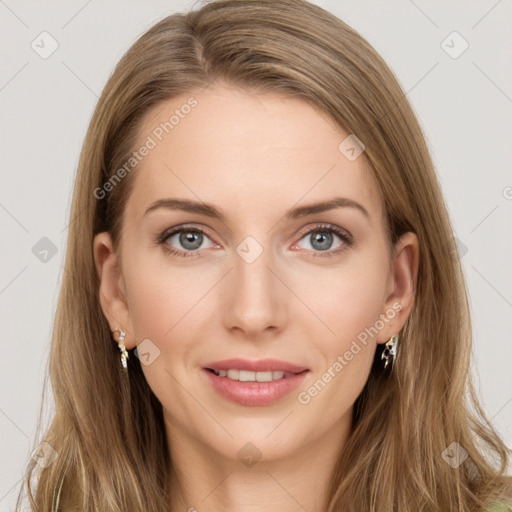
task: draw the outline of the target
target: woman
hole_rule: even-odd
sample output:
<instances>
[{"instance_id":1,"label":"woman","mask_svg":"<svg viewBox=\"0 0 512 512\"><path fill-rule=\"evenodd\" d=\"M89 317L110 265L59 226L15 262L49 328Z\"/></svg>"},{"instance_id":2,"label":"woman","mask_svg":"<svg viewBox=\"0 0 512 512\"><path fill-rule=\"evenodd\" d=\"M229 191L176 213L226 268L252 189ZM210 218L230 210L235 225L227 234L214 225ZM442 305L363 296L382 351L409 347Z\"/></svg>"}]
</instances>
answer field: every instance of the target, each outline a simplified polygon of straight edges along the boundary
<instances>
[{"instance_id":1,"label":"woman","mask_svg":"<svg viewBox=\"0 0 512 512\"><path fill-rule=\"evenodd\" d=\"M511 478L505 474L509 452L479 405L470 377L471 330L465 287L448 215L423 135L398 81L374 49L351 28L321 8L299 0L228 0L212 2L191 13L168 16L143 35L120 61L101 96L84 142L75 186L65 268L53 335L50 366L56 413L36 458L29 463L26 483L34 510L131 511L223 510L406 511L466 511L503 510L512 499ZM32 494L31 477L37 477L37 490Z\"/></svg>"}]
</instances>

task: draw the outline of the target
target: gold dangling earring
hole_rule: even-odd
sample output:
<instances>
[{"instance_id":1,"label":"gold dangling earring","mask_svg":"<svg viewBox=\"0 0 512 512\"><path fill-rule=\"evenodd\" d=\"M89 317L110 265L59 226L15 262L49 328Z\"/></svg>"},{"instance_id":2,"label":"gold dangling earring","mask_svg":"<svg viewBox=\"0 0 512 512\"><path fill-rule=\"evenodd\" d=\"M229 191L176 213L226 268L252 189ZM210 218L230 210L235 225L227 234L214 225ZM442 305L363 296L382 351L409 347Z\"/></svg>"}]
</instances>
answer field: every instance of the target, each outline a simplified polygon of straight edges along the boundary
<instances>
[{"instance_id":1,"label":"gold dangling earring","mask_svg":"<svg viewBox=\"0 0 512 512\"><path fill-rule=\"evenodd\" d=\"M398 339L398 334L395 334L385 343L385 347L381 355L381 360L384 360L384 363L383 367L385 371L389 367L390 372L393 366L394 360L396 356L396 351Z\"/></svg>"},{"instance_id":2,"label":"gold dangling earring","mask_svg":"<svg viewBox=\"0 0 512 512\"><path fill-rule=\"evenodd\" d=\"M116 331L120 333L118 339L116 340L118 344L118 347L121 352L121 360L123 368L124 373L128 373L127 362L129 355L124 344L125 338L125 332L121 329L117 328L113 330L113 335ZM115 340L115 335L114 338Z\"/></svg>"}]
</instances>

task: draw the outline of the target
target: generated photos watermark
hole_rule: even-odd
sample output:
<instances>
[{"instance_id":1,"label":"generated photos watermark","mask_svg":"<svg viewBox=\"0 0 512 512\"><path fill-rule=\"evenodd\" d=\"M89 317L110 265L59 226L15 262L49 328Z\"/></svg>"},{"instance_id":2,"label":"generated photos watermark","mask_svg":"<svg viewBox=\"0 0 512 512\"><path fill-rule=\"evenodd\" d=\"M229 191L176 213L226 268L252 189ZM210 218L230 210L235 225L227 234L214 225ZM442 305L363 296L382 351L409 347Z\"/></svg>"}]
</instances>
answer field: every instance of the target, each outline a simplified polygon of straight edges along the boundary
<instances>
[{"instance_id":1,"label":"generated photos watermark","mask_svg":"<svg viewBox=\"0 0 512 512\"><path fill-rule=\"evenodd\" d=\"M337 376L362 349L361 344L365 346L367 345L369 337L375 337L396 315L403 307L399 302L395 302L385 313L380 315L379 319L370 327L366 328L357 335L356 339L353 340L349 349L344 352L343 355L338 355L336 360L322 375L319 379L305 391L300 392L297 397L299 402L304 405L309 404L313 398L317 396L327 385L333 379Z\"/></svg>"},{"instance_id":2,"label":"generated photos watermark","mask_svg":"<svg viewBox=\"0 0 512 512\"><path fill-rule=\"evenodd\" d=\"M94 189L93 194L96 199L100 200L105 198L108 192L111 192L119 182L129 174L145 157L149 155L151 150L155 148L164 138L168 134L193 110L191 109L198 105L198 101L194 98L190 97L187 102L176 108L167 121L161 123L153 129L151 133L147 136L145 141L127 160L102 186Z\"/></svg>"}]
</instances>

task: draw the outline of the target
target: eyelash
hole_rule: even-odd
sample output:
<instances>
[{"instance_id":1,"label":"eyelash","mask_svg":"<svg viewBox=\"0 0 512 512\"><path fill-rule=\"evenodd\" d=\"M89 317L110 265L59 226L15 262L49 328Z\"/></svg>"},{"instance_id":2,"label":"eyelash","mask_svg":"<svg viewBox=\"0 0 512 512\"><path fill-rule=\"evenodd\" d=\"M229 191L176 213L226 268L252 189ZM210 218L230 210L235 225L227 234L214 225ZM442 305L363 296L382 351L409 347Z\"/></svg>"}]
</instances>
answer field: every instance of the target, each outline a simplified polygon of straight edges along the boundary
<instances>
[{"instance_id":1,"label":"eyelash","mask_svg":"<svg viewBox=\"0 0 512 512\"><path fill-rule=\"evenodd\" d=\"M311 233L318 232L328 232L336 234L342 240L344 245L334 250L322 251L313 251L312 257L332 257L340 253L353 245L353 241L352 237L349 233L334 225L328 224L320 224L301 234L300 240ZM194 226L181 226L165 231L156 238L155 243L158 245L162 245L164 250L168 253L180 257L199 257L199 250L191 251L180 251L170 246L166 242L173 235L186 231L203 234L210 238L205 230Z\"/></svg>"}]
</instances>

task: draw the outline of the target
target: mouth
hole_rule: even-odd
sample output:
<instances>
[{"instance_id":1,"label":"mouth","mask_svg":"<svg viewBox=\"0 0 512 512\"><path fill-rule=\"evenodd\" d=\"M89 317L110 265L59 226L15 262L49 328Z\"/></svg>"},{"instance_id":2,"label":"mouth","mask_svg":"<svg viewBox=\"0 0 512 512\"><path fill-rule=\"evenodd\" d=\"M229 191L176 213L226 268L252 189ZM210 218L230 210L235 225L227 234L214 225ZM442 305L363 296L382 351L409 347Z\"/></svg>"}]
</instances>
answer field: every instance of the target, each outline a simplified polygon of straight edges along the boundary
<instances>
[{"instance_id":1,"label":"mouth","mask_svg":"<svg viewBox=\"0 0 512 512\"><path fill-rule=\"evenodd\" d=\"M225 370L221 369L206 368L204 369L219 377L223 377L242 382L270 382L282 379L290 378L309 371L308 369L298 372L291 372L279 370L270 371L256 371L232 369Z\"/></svg>"},{"instance_id":2,"label":"mouth","mask_svg":"<svg viewBox=\"0 0 512 512\"><path fill-rule=\"evenodd\" d=\"M212 362L205 364L204 368L210 371L218 372L223 371L231 373L231 377L235 378L235 371L242 372L242 376L247 375L245 372L261 373L276 372L282 372L287 375L297 374L310 369L305 366L295 364L287 361L268 358L256 360L241 358L231 358L223 360Z\"/></svg>"},{"instance_id":3,"label":"mouth","mask_svg":"<svg viewBox=\"0 0 512 512\"><path fill-rule=\"evenodd\" d=\"M214 368L208 366L203 368L202 374L206 377L206 381L216 393L228 401L244 406L268 406L280 401L287 396L303 382L310 370L298 368L298 372L277 369L262 371L257 371L230 367L224 368Z\"/></svg>"}]
</instances>

